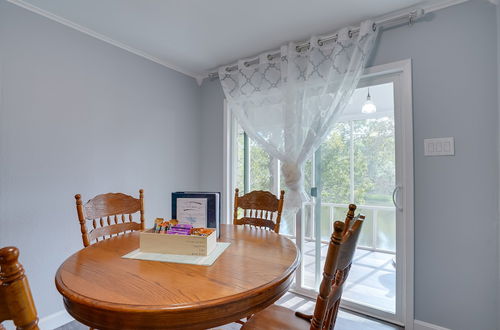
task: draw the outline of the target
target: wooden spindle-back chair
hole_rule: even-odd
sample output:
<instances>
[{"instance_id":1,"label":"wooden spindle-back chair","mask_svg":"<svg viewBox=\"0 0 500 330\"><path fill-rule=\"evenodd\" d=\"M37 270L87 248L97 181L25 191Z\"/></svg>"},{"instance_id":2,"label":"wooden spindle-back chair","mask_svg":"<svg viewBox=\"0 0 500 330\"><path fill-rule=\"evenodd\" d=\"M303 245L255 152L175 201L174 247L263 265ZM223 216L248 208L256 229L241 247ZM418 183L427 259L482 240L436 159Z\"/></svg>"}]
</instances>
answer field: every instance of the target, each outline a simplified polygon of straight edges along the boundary
<instances>
[{"instance_id":1,"label":"wooden spindle-back chair","mask_svg":"<svg viewBox=\"0 0 500 330\"><path fill-rule=\"evenodd\" d=\"M235 188L234 207L234 212L233 223L236 225L249 225L263 228L267 228L277 233L279 233L282 212L284 200L284 190L281 190L279 200L273 193L266 191L253 191L243 195L244 196L239 196L239 189ZM238 219L238 209L241 208L243 212L243 216Z\"/></svg>"},{"instance_id":2,"label":"wooden spindle-back chair","mask_svg":"<svg viewBox=\"0 0 500 330\"><path fill-rule=\"evenodd\" d=\"M309 329L314 330L334 328L342 294L343 286L347 278L350 269L363 222L365 217L361 215L355 218L354 213L356 209L355 205L351 204L348 211L345 222L337 221L334 224L334 231L331 237L325 262L323 276L316 302L314 313L310 315L298 312L294 312L284 307L274 305L252 316L249 321L245 323L242 329Z\"/></svg>"},{"instance_id":3,"label":"wooden spindle-back chair","mask_svg":"<svg viewBox=\"0 0 500 330\"><path fill-rule=\"evenodd\" d=\"M354 219L354 213L357 205L351 204L344 223L336 222L335 233L337 230L337 226L341 224L342 229L341 244L334 247L330 244L325 263L323 277L315 307L314 313L311 318L311 329L333 329L335 324L339 308L344 285L349 273L363 222L365 217L361 215L356 219ZM296 313L296 316L304 317L308 320L310 316L306 316L301 313ZM333 252L329 252L333 247Z\"/></svg>"},{"instance_id":4,"label":"wooden spindle-back chair","mask_svg":"<svg viewBox=\"0 0 500 330\"><path fill-rule=\"evenodd\" d=\"M18 262L19 250L15 247L5 247L0 250L0 329L3 329L2 322L8 320L12 320L17 329L38 330L38 317L27 278L25 275L23 266Z\"/></svg>"},{"instance_id":5,"label":"wooden spindle-back chair","mask_svg":"<svg viewBox=\"0 0 500 330\"><path fill-rule=\"evenodd\" d=\"M144 210L144 199L143 190L139 189L139 200L133 197L122 193L110 193L98 195L93 198L83 205L80 194L75 195L76 202L76 206L82 237L84 247L88 246L94 241L99 241L99 239L103 239L129 231L144 230L145 225ZM133 222L133 214L140 211L140 223ZM92 228L88 230L86 221L90 221Z\"/></svg>"}]
</instances>

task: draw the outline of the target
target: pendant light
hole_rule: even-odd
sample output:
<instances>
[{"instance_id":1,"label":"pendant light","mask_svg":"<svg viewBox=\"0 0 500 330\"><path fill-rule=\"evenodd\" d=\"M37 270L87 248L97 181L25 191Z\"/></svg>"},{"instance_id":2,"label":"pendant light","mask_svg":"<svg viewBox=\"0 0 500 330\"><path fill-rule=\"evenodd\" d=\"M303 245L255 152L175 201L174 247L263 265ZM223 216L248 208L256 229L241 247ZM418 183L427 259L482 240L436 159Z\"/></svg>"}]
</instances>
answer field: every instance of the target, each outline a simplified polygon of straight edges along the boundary
<instances>
[{"instance_id":1,"label":"pendant light","mask_svg":"<svg viewBox=\"0 0 500 330\"><path fill-rule=\"evenodd\" d=\"M376 112L376 105L371 101L371 97L369 91L369 87L366 101L363 104L361 111L365 114L371 114Z\"/></svg>"}]
</instances>

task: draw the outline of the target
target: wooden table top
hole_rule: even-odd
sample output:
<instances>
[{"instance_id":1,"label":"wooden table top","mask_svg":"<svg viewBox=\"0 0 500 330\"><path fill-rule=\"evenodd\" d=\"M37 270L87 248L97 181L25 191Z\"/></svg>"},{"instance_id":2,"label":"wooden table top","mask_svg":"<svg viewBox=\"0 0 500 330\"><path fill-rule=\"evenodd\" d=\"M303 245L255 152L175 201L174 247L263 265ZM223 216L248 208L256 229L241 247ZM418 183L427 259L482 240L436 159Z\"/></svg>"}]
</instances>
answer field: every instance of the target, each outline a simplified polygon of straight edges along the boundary
<instances>
[{"instance_id":1,"label":"wooden table top","mask_svg":"<svg viewBox=\"0 0 500 330\"><path fill-rule=\"evenodd\" d=\"M102 329L128 328L143 329L175 328L180 326L190 328L203 328L232 322L264 308L271 304L286 292L292 281L294 272L299 264L299 254L294 243L287 238L266 230L230 225L221 225L221 241L232 243L212 266L204 266L120 258L139 247L139 233L135 232L101 241L79 251L66 260L60 267L56 275L56 286L63 296L66 308L77 320L92 327ZM125 322L122 318L130 319Z\"/></svg>"}]
</instances>

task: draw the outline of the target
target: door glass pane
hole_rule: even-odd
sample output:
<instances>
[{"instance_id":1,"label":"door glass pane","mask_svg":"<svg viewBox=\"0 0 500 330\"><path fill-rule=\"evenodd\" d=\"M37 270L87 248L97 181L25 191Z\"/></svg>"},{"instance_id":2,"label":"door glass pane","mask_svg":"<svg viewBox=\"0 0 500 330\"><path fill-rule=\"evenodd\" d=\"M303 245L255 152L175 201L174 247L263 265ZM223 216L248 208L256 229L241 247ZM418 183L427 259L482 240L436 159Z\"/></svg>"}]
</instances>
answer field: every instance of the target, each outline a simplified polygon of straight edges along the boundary
<instances>
[{"instance_id":1,"label":"door glass pane","mask_svg":"<svg viewBox=\"0 0 500 330\"><path fill-rule=\"evenodd\" d=\"M321 164L322 198L322 203L335 203L348 204L350 201L350 158L349 154L350 132L350 124L347 122L341 122L334 125L333 130L321 146Z\"/></svg>"},{"instance_id":2,"label":"door glass pane","mask_svg":"<svg viewBox=\"0 0 500 330\"><path fill-rule=\"evenodd\" d=\"M351 270L344 291L343 298L350 301L394 314L396 309L396 279L395 262L396 240L396 214L392 199L392 193L395 186L395 147L394 104L393 83L370 86L370 94L377 107L377 112L373 115L364 117L360 116L351 120L352 130L352 158L353 202L358 205L358 212L366 216ZM367 87L356 90L354 98L363 99L368 93Z\"/></svg>"},{"instance_id":3,"label":"door glass pane","mask_svg":"<svg viewBox=\"0 0 500 330\"><path fill-rule=\"evenodd\" d=\"M363 224L360 236L358 242L358 247L362 247L370 249L374 246L374 233L375 227L374 229L373 214L373 210L360 208L355 212L365 215L366 219Z\"/></svg>"},{"instance_id":4,"label":"door glass pane","mask_svg":"<svg viewBox=\"0 0 500 330\"><path fill-rule=\"evenodd\" d=\"M303 286L317 290L321 281L321 277L328 246L332 232L334 220L343 220L345 217L346 208L350 200L350 136L351 128L349 122L337 122L331 132L323 144L316 160L320 164L315 170L320 170L321 185L321 205L319 209L320 213L316 215L310 225L310 232L314 233L314 225L317 220L320 231L320 236L311 235L310 239L306 240L304 251L304 260L308 260L304 265L304 277ZM319 265L316 262L318 259Z\"/></svg>"},{"instance_id":5,"label":"door glass pane","mask_svg":"<svg viewBox=\"0 0 500 330\"><path fill-rule=\"evenodd\" d=\"M392 206L392 192L395 185L395 152L394 129L394 121L393 116L385 116L380 118L360 120L353 121L354 168L354 191L355 203L365 205Z\"/></svg>"},{"instance_id":6,"label":"door glass pane","mask_svg":"<svg viewBox=\"0 0 500 330\"><path fill-rule=\"evenodd\" d=\"M237 144L236 149L237 154L236 157L237 158L235 178L236 182L235 181L236 187L234 187L239 189L242 194L244 190L244 132L242 128L237 124L237 141L236 139Z\"/></svg>"},{"instance_id":7,"label":"door glass pane","mask_svg":"<svg viewBox=\"0 0 500 330\"><path fill-rule=\"evenodd\" d=\"M312 203L308 203L303 205L303 212L304 230L305 228L304 236L306 240L310 240L314 239L314 214L313 205Z\"/></svg>"},{"instance_id":8,"label":"door glass pane","mask_svg":"<svg viewBox=\"0 0 500 330\"><path fill-rule=\"evenodd\" d=\"M377 107L377 113L368 115L361 112L361 107L367 96L367 88L357 89L350 104L340 122L336 123L330 134L321 146L320 156L322 189L320 213L313 221L307 220L305 234L303 287L318 289L321 278L334 220L345 220L349 203L355 203L358 207L356 214L364 214L366 219L363 225L358 245L344 290L343 299L395 314L396 298L395 248L396 244L396 214L392 201L392 194L395 184L395 144L393 83L370 86L370 94ZM314 221L320 221L321 237L314 237Z\"/></svg>"},{"instance_id":9,"label":"door glass pane","mask_svg":"<svg viewBox=\"0 0 500 330\"><path fill-rule=\"evenodd\" d=\"M266 152L258 145L254 141L250 139L249 141L250 147L250 191L259 190L272 191L272 183L271 168L272 164L270 155Z\"/></svg>"},{"instance_id":10,"label":"door glass pane","mask_svg":"<svg viewBox=\"0 0 500 330\"><path fill-rule=\"evenodd\" d=\"M382 210L378 211L377 218L377 223L378 227L377 234L377 248L379 249L391 251L396 253L396 218L395 209L393 208L388 210Z\"/></svg>"}]
</instances>

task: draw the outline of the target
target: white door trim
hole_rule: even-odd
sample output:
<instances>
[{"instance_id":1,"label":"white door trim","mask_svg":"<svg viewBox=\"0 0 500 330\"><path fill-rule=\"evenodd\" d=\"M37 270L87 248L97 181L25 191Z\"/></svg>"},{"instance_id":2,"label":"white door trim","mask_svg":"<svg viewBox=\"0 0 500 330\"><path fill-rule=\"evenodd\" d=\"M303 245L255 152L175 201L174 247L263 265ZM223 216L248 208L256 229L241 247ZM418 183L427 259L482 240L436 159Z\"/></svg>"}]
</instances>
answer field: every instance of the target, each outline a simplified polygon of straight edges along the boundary
<instances>
[{"instance_id":1,"label":"white door trim","mask_svg":"<svg viewBox=\"0 0 500 330\"><path fill-rule=\"evenodd\" d=\"M222 208L223 206L222 222L226 224L232 224L232 202L234 182L234 146L235 146L233 130L234 130L233 117L231 113L229 112L226 99L224 99L223 114L223 165L222 169L223 185L223 193Z\"/></svg>"}]
</instances>

